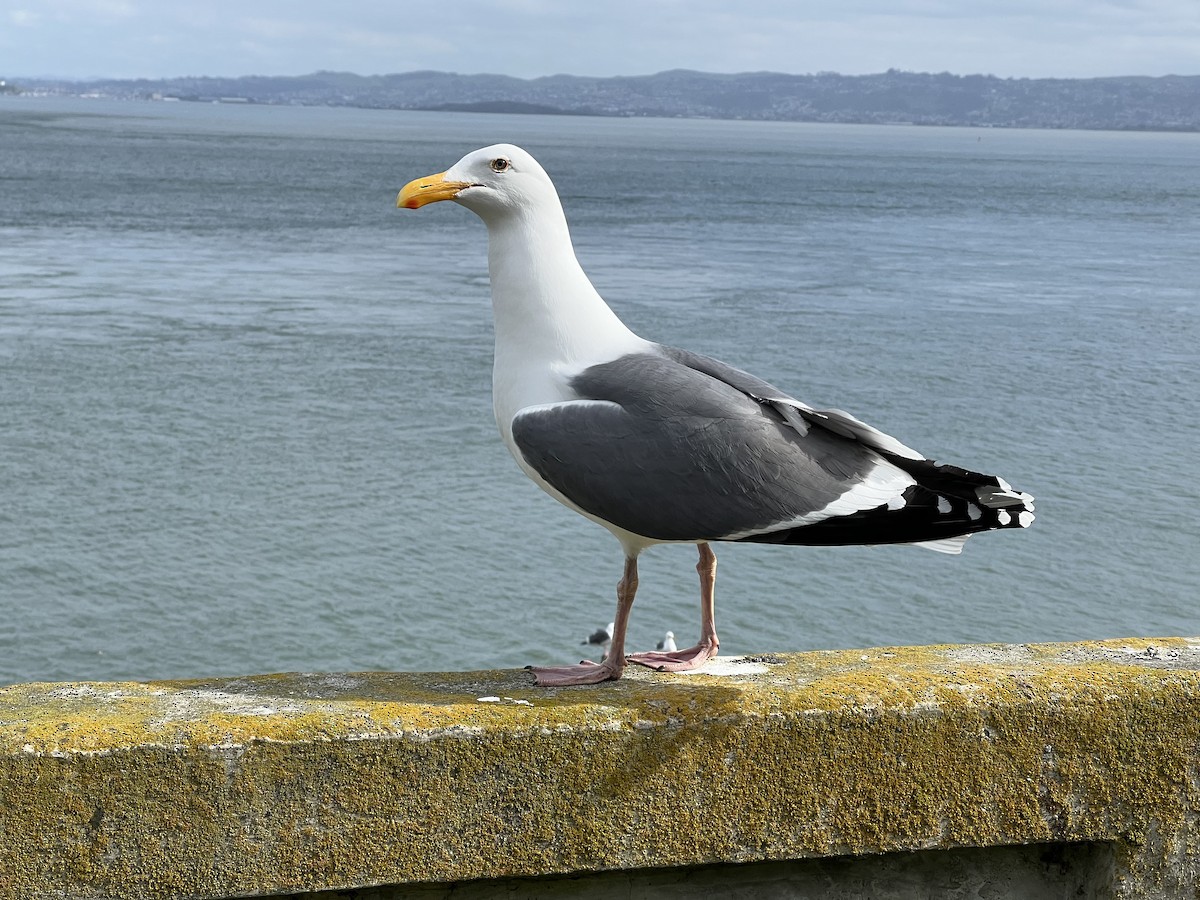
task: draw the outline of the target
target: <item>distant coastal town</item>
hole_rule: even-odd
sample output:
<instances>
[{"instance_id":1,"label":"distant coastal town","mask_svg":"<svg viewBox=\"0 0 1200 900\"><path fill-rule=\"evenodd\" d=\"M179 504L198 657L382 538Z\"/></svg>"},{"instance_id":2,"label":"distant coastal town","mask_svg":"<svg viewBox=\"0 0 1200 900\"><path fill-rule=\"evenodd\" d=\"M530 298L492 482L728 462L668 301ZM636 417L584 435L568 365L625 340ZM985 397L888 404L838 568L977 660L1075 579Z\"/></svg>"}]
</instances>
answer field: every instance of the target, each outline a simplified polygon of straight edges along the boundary
<instances>
[{"instance_id":1,"label":"distant coastal town","mask_svg":"<svg viewBox=\"0 0 1200 900\"><path fill-rule=\"evenodd\" d=\"M472 75L427 71L371 76L326 71L300 76L193 77L161 79L71 81L6 77L0 80L0 94L63 95L147 100L341 106L372 108L568 115L669 117L961 126L1173 131L1200 131L1200 75L1077 79L998 78L994 76L917 73L893 69L880 74L851 76L832 73L797 75L763 72L726 75L678 69L645 76L599 78L559 75L530 79L484 74Z\"/></svg>"}]
</instances>

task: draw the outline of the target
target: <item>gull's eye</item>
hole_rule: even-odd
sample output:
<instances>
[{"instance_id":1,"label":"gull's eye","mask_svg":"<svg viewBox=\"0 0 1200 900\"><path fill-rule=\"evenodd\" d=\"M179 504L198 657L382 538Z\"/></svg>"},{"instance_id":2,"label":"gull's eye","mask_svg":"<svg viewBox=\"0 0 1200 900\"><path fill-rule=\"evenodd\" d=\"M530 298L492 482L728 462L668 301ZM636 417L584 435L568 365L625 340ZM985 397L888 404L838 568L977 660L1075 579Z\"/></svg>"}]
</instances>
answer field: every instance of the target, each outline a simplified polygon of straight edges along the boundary
<instances>
[{"instance_id":1,"label":"gull's eye","mask_svg":"<svg viewBox=\"0 0 1200 900\"><path fill-rule=\"evenodd\" d=\"M490 168L496 172L505 172L510 166L510 161L504 158L495 158L490 163Z\"/></svg>"}]
</instances>

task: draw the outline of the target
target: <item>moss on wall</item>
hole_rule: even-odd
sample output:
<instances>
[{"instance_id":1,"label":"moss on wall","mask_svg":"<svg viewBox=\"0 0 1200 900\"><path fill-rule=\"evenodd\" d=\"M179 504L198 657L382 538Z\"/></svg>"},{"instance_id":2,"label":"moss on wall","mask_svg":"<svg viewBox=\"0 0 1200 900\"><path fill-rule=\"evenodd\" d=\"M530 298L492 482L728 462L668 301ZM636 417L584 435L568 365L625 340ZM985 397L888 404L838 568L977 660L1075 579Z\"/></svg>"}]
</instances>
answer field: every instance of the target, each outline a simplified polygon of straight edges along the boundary
<instances>
[{"instance_id":1,"label":"moss on wall","mask_svg":"<svg viewBox=\"0 0 1200 900\"><path fill-rule=\"evenodd\" d=\"M1071 841L1112 841L1129 897L1146 884L1194 884L1200 650L1194 641L1175 639L1050 645L900 648L758 657L724 662L699 675L668 675L639 670L620 682L587 688L536 689L526 672L298 675L151 683L19 685L0 690L0 896L130 897L231 896L371 885L870 853L924 848Z\"/></svg>"}]
</instances>

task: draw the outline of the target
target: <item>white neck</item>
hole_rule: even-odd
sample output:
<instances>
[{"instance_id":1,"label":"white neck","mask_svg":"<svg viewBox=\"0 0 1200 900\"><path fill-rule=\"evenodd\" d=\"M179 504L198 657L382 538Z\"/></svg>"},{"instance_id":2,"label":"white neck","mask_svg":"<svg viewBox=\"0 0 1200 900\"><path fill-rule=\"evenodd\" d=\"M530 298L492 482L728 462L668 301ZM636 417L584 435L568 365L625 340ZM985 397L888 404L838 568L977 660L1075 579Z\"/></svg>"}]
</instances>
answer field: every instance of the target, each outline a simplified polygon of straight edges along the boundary
<instances>
[{"instance_id":1,"label":"white neck","mask_svg":"<svg viewBox=\"0 0 1200 900\"><path fill-rule=\"evenodd\" d=\"M513 211L485 218L489 231L489 268L494 312L497 366L531 364L574 367L612 358L646 343L631 332L600 297L576 259L566 221L560 206L541 203L534 216Z\"/></svg>"}]
</instances>

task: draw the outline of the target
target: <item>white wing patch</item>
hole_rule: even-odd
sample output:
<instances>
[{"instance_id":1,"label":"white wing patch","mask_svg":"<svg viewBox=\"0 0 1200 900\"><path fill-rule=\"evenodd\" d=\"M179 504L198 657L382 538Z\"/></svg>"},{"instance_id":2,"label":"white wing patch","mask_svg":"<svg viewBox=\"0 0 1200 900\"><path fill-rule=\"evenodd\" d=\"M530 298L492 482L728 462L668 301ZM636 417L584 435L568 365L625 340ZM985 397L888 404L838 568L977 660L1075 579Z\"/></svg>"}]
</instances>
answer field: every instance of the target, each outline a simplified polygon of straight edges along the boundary
<instances>
[{"instance_id":1,"label":"white wing patch","mask_svg":"<svg viewBox=\"0 0 1200 900\"><path fill-rule=\"evenodd\" d=\"M837 516L845 516L882 506L892 509L904 507L903 492L917 483L910 475L881 457L863 480L853 485L823 508L806 513L791 519L752 529L721 536L721 540L739 540L752 535L803 527Z\"/></svg>"}]
</instances>

